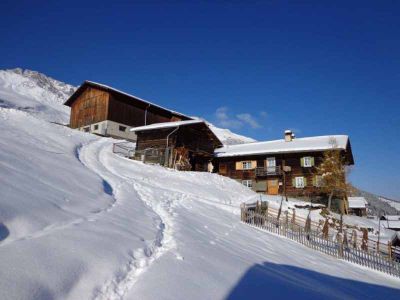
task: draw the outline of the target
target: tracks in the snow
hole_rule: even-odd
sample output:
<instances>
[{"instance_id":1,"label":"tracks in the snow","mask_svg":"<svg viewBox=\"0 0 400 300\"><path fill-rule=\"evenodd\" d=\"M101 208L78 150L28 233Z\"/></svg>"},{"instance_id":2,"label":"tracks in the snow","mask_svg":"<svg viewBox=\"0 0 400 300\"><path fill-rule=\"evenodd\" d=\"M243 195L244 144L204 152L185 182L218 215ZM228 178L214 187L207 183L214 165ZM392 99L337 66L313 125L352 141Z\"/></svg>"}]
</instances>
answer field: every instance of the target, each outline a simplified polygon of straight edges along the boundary
<instances>
[{"instance_id":1,"label":"tracks in the snow","mask_svg":"<svg viewBox=\"0 0 400 300\"><path fill-rule=\"evenodd\" d=\"M129 254L130 259L124 267L107 282L106 282L95 292L94 299L122 299L126 293L133 285L137 280L140 274L154 261L175 246L172 233L172 204L176 198L169 193L155 193L153 189L138 182L134 178L124 175L112 168L110 160L119 159L111 153L111 140L107 139L100 139L89 144L82 146L79 150L79 159L84 165L99 175L113 192L114 202L106 211L111 212L116 205L123 205L124 201L133 201L133 198L138 198L142 201L158 215L156 236L150 241L146 241L146 246L138 249L132 249ZM123 189L125 193L119 193ZM130 199L125 195L130 195Z\"/></svg>"}]
</instances>

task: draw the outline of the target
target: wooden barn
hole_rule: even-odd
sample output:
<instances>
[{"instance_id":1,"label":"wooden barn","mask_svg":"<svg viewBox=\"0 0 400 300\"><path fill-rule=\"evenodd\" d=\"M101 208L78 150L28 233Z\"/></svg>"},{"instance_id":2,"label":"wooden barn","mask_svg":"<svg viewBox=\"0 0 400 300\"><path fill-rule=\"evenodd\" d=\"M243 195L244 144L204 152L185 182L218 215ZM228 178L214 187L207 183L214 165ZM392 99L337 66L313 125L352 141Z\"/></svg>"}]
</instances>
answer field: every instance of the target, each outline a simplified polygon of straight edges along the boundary
<instances>
[{"instance_id":1,"label":"wooden barn","mask_svg":"<svg viewBox=\"0 0 400 300\"><path fill-rule=\"evenodd\" d=\"M70 123L70 127L104 136L109 136L131 140L136 140L136 134L129 129L136 127L156 123L187 120L191 120L191 118L177 112L162 107L132 95L123 92L105 85L89 81L85 81L64 104L71 107Z\"/></svg>"},{"instance_id":2,"label":"wooden barn","mask_svg":"<svg viewBox=\"0 0 400 300\"><path fill-rule=\"evenodd\" d=\"M136 158L148 162L158 163L165 166L183 170L206 171L212 171L212 163L215 148L223 146L221 142L205 122L201 120L188 120L165 123L153 124L130 129L137 134L136 151Z\"/></svg>"},{"instance_id":3,"label":"wooden barn","mask_svg":"<svg viewBox=\"0 0 400 300\"><path fill-rule=\"evenodd\" d=\"M315 196L321 193L320 188L322 181L322 177L316 174L316 167L322 162L324 150L332 149L332 139L337 143L337 147L345 158L346 164L350 165L354 164L350 143L348 136L341 135L333 136L322 136L302 138L295 138L291 131L285 131L284 139L280 140L225 146L215 151L215 164L219 174L233 178L257 192L273 195L284 194L297 197L306 196Z\"/></svg>"}]
</instances>

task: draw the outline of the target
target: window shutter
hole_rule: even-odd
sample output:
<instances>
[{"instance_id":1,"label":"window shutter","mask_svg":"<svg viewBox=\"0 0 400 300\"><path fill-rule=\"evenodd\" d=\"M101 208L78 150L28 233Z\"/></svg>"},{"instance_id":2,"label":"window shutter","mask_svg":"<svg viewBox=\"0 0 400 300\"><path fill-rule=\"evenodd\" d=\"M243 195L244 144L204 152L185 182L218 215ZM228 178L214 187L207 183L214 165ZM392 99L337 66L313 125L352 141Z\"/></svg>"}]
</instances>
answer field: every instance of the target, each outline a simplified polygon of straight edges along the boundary
<instances>
[{"instance_id":1,"label":"window shutter","mask_svg":"<svg viewBox=\"0 0 400 300\"><path fill-rule=\"evenodd\" d=\"M314 157L311 157L311 166L314 166L315 164L315 162Z\"/></svg>"},{"instance_id":2,"label":"window shutter","mask_svg":"<svg viewBox=\"0 0 400 300\"><path fill-rule=\"evenodd\" d=\"M294 178L292 178L292 186L295 187L296 187L296 179Z\"/></svg>"},{"instance_id":3,"label":"window shutter","mask_svg":"<svg viewBox=\"0 0 400 300\"><path fill-rule=\"evenodd\" d=\"M317 186L317 176L313 176L313 186Z\"/></svg>"},{"instance_id":4,"label":"window shutter","mask_svg":"<svg viewBox=\"0 0 400 300\"><path fill-rule=\"evenodd\" d=\"M303 156L300 160L301 164L301 167L304 167L304 158Z\"/></svg>"},{"instance_id":5,"label":"window shutter","mask_svg":"<svg viewBox=\"0 0 400 300\"><path fill-rule=\"evenodd\" d=\"M237 162L236 163L236 170L243 170L243 165L241 161Z\"/></svg>"},{"instance_id":6,"label":"window shutter","mask_svg":"<svg viewBox=\"0 0 400 300\"><path fill-rule=\"evenodd\" d=\"M257 162L258 161L254 160L252 161L251 162L251 168L254 169L257 167Z\"/></svg>"},{"instance_id":7,"label":"window shutter","mask_svg":"<svg viewBox=\"0 0 400 300\"><path fill-rule=\"evenodd\" d=\"M304 187L308 186L307 185L307 178L305 177L303 177Z\"/></svg>"}]
</instances>

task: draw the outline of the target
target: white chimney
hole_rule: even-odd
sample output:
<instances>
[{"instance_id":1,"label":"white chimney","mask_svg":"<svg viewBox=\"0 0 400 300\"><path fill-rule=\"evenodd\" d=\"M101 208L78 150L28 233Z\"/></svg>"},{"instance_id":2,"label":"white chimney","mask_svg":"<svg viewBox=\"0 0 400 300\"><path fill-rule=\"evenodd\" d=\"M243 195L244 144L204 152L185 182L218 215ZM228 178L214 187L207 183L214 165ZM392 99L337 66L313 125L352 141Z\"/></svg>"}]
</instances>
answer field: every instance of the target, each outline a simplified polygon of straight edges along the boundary
<instances>
[{"instance_id":1,"label":"white chimney","mask_svg":"<svg viewBox=\"0 0 400 300\"><path fill-rule=\"evenodd\" d=\"M285 130L284 135L285 141L287 142L291 142L294 136L293 132L290 130Z\"/></svg>"}]
</instances>

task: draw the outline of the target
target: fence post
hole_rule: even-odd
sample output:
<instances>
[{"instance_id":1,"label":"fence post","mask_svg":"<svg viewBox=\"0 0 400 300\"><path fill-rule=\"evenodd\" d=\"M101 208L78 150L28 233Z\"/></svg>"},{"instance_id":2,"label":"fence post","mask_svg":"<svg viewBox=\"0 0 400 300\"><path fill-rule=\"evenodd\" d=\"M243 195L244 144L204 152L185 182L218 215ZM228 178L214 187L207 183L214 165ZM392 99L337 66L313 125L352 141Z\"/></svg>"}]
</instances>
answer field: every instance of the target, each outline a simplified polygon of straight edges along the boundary
<instances>
[{"instance_id":1,"label":"fence post","mask_svg":"<svg viewBox=\"0 0 400 300\"><path fill-rule=\"evenodd\" d=\"M388 241L388 254L390 259L392 259L392 245L391 241Z\"/></svg>"},{"instance_id":2,"label":"fence post","mask_svg":"<svg viewBox=\"0 0 400 300\"><path fill-rule=\"evenodd\" d=\"M292 223L292 229L293 231L296 221L296 211L293 207Z\"/></svg>"},{"instance_id":3,"label":"fence post","mask_svg":"<svg viewBox=\"0 0 400 300\"><path fill-rule=\"evenodd\" d=\"M328 240L329 236L329 225L328 218L326 218L322 231L323 233L323 238L326 240Z\"/></svg>"},{"instance_id":4,"label":"fence post","mask_svg":"<svg viewBox=\"0 0 400 300\"><path fill-rule=\"evenodd\" d=\"M343 258L343 243L342 234L340 233L338 233L337 236L338 249L338 253L339 257Z\"/></svg>"},{"instance_id":5,"label":"fence post","mask_svg":"<svg viewBox=\"0 0 400 300\"><path fill-rule=\"evenodd\" d=\"M363 234L362 243L362 247L361 245L362 250L367 251L368 251L368 232L366 228L362 228Z\"/></svg>"},{"instance_id":6,"label":"fence post","mask_svg":"<svg viewBox=\"0 0 400 300\"><path fill-rule=\"evenodd\" d=\"M357 231L354 229L353 228L352 235L352 240L353 248L356 249L357 247Z\"/></svg>"}]
</instances>

